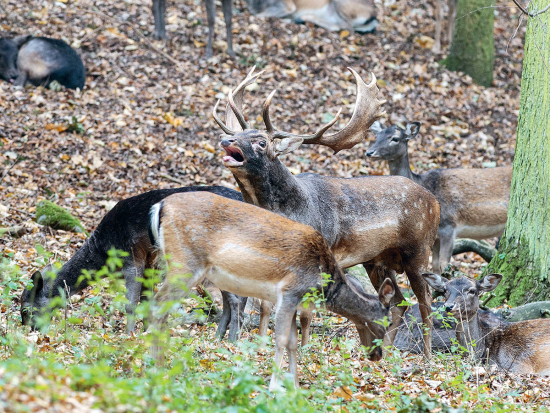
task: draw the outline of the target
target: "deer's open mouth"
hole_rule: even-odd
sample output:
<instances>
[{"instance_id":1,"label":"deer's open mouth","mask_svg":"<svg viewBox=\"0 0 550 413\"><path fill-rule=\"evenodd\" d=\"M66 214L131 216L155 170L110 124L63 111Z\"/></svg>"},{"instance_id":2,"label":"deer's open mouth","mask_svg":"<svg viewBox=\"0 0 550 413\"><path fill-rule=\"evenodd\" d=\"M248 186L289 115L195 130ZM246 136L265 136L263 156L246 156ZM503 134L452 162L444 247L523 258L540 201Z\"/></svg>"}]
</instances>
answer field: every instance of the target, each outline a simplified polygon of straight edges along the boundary
<instances>
[{"instance_id":1,"label":"deer's open mouth","mask_svg":"<svg viewBox=\"0 0 550 413\"><path fill-rule=\"evenodd\" d=\"M225 166L229 167L233 167L242 166L244 163L244 157L240 149L230 146L228 146L224 148L227 154L228 155L223 157L223 162Z\"/></svg>"}]
</instances>

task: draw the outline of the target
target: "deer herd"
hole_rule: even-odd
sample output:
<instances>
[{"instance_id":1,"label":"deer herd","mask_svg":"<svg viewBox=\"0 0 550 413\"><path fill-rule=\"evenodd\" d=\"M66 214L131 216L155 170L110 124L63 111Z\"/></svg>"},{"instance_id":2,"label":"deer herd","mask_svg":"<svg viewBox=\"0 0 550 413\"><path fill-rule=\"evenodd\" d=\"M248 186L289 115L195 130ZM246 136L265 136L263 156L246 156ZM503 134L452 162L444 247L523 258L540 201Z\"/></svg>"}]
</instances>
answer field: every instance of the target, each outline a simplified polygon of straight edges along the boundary
<instances>
[{"instance_id":1,"label":"deer herd","mask_svg":"<svg viewBox=\"0 0 550 413\"><path fill-rule=\"evenodd\" d=\"M218 115L219 100L214 107L213 117L223 132L219 144L225 153L222 162L233 175L241 192L218 186L155 190L123 200L107 213L89 239L60 270L50 266L32 275L32 288L25 290L21 298L22 323L37 328L39 316L48 315L53 297L78 293L88 285L81 272L101 269L112 247L130 253L122 268L127 290L127 332L135 331L135 307L151 287L142 285L145 268L160 268L165 278L153 299L148 321L150 331L164 331L169 314L166 303L183 299L195 287L207 279L222 291L224 307L217 334L222 339L228 327L231 341L238 338L247 297L262 299L260 333L265 335L272 305L275 309L275 365L280 368L285 347L289 355L289 369L297 386L297 357L298 337L296 317L299 311L303 345L308 342L312 311L304 305L304 297L314 289L324 296L326 309L347 318L356 325L361 345L365 346L371 361L383 358L383 347L376 340L383 340L384 347L402 341L408 330L401 328L406 311L395 274L405 273L418 302L417 310L425 327L419 346L428 359L432 353L432 298L429 286L445 295L444 309L456 319L456 339L476 357L513 372L550 374L548 339L550 319L508 324L495 315L479 317L479 293L495 289L501 276L493 273L480 281L464 278L449 281L429 271L431 254L433 271L440 273L450 260L455 237L489 238L502 235L506 219L512 169L508 167L488 169L440 169L417 175L409 167L407 142L419 133L419 122L383 129L377 121L384 113L374 74L368 84L354 70L349 69L356 83L356 105L348 124L338 132L328 134L342 113L310 135L299 135L276 128L269 112L274 91L266 98L262 113L265 129L252 129L243 113L245 89L261 76L252 69L241 83L229 93L224 121ZM392 175L338 178L309 173L294 175L278 158L305 145L324 145L336 153L365 141L370 129L376 134L376 141L366 154L367 158L387 160ZM379 296L367 294L358 280L345 274L345 269L362 263ZM160 363L163 357L161 336L156 335L151 350ZM275 374L270 383L271 390L278 386Z\"/></svg>"}]
</instances>

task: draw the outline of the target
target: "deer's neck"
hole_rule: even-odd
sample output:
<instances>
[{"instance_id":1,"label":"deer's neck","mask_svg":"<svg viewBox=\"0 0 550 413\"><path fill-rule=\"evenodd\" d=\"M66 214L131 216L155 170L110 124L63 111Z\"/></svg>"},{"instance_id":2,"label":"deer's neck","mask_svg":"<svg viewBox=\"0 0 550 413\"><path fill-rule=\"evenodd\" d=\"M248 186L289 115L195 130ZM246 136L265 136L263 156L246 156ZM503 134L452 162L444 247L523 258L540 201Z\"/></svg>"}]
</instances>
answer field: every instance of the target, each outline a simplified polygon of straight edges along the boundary
<instances>
[{"instance_id":1,"label":"deer's neck","mask_svg":"<svg viewBox=\"0 0 550 413\"><path fill-rule=\"evenodd\" d=\"M474 317L468 321L464 320L457 323L456 332L457 339L460 345L467 349L471 354L475 354L477 358L483 360L485 356L486 344L486 337L480 325L477 312Z\"/></svg>"},{"instance_id":2,"label":"deer's neck","mask_svg":"<svg viewBox=\"0 0 550 413\"><path fill-rule=\"evenodd\" d=\"M277 159L270 165L268 170L263 169L255 173L251 173L238 170L233 173L246 202L251 203L262 208L275 212L287 217L292 218L307 205L307 195L298 181L286 167Z\"/></svg>"},{"instance_id":3,"label":"deer's neck","mask_svg":"<svg viewBox=\"0 0 550 413\"><path fill-rule=\"evenodd\" d=\"M412 180L417 183L420 181L419 175L412 172L409 162L408 150L404 155L396 159L388 161L389 169L391 175L398 176L402 176Z\"/></svg>"}]
</instances>

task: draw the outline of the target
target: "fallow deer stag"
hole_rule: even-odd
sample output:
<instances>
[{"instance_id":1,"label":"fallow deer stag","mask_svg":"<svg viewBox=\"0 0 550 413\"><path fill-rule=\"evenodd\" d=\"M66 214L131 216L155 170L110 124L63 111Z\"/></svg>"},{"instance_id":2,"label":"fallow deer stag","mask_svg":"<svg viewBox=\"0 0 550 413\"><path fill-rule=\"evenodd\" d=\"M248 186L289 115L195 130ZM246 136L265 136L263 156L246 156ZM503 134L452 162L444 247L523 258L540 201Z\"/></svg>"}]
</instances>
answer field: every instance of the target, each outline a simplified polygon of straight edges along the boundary
<instances>
[{"instance_id":1,"label":"fallow deer stag","mask_svg":"<svg viewBox=\"0 0 550 413\"><path fill-rule=\"evenodd\" d=\"M296 312L302 305L304 295L313 289L322 290L327 309L348 318L356 324L362 344L370 349L369 358L378 361L383 355L379 346L373 348L373 339L383 339L386 328L379 322L389 315L389 306L395 289L389 279L382 282L379 297L358 293L347 280L321 234L312 228L257 207L207 193L198 193L191 196L187 194L176 194L165 199L151 208L150 229L153 240L162 253L162 257L171 256L164 283L154 298L156 310L152 310L151 329L162 330L168 315L162 308L168 301L179 300L187 296L190 290L206 277L219 288L243 296L256 297L277 303L275 330L276 340L275 364L280 369L285 346L289 355L289 369L297 385L297 343ZM153 350L158 361L162 362L163 356L158 335ZM328 285L323 285L322 273L330 274ZM277 386L275 371L270 384L271 391Z\"/></svg>"},{"instance_id":2,"label":"fallow deer stag","mask_svg":"<svg viewBox=\"0 0 550 413\"><path fill-rule=\"evenodd\" d=\"M346 29L362 33L373 32L378 25L378 21L376 17L374 5L372 0L247 0L250 12L255 15L263 17L273 17L277 18L286 17L292 17L297 23L310 22L329 31L336 31Z\"/></svg>"},{"instance_id":3,"label":"fallow deer stag","mask_svg":"<svg viewBox=\"0 0 550 413\"><path fill-rule=\"evenodd\" d=\"M454 242L457 237L478 239L485 239L502 235L507 218L508 203L510 194L512 167L503 167L483 169L436 169L420 174L413 173L410 167L408 155L408 141L418 134L420 127L420 122L407 123L405 130L395 125L383 130L378 122L370 128L376 135L376 141L366 152L367 157L373 159L382 159L388 162L391 175L405 177L422 186L434 194L440 203L441 214L437 239L434 245L432 262L434 271L442 272L452 257Z\"/></svg>"},{"instance_id":4,"label":"fallow deer stag","mask_svg":"<svg viewBox=\"0 0 550 413\"><path fill-rule=\"evenodd\" d=\"M490 325L479 321L479 295L484 292L493 291L501 281L503 275L497 274L490 274L485 276L481 282L465 277L456 278L449 281L436 274L428 273L423 275L430 286L434 289L445 294L445 310L457 319L456 334L458 342L480 361L496 365L503 370L516 373L550 375L550 319L538 319L511 323L501 319L496 325Z\"/></svg>"},{"instance_id":5,"label":"fallow deer stag","mask_svg":"<svg viewBox=\"0 0 550 413\"><path fill-rule=\"evenodd\" d=\"M356 72L349 68L357 83L357 103L351 119L345 128L331 135L323 135L337 120L340 113L329 123L312 135L302 136L278 130L272 124L268 110L275 92L269 95L263 109L263 118L267 131L252 129L245 120L242 110L244 88L256 80L259 75L252 70L242 83L228 95L225 124L216 114L217 104L214 109L214 118L226 135L222 136L221 147L227 151L222 163L232 171L246 201L312 227L319 231L327 241L340 265L345 268L364 263L375 288L379 288L383 280L388 277L397 285L395 272L406 272L420 304L423 322L430 328L431 298L428 287L421 275L429 263L430 251L436 238L439 221L439 203L430 192L402 177L369 177L345 179L328 177L310 173L294 176L281 162L277 156L296 150L302 143L328 146L336 152L352 147L364 140L372 123L384 113L380 108L385 101L377 100L378 89L375 76L368 86ZM405 308L394 306L392 310L392 322L396 327ZM431 355L431 338L429 334L424 337L426 357ZM393 303L401 303L404 297L397 287ZM386 340L391 342L397 330L393 329Z\"/></svg>"}]
</instances>

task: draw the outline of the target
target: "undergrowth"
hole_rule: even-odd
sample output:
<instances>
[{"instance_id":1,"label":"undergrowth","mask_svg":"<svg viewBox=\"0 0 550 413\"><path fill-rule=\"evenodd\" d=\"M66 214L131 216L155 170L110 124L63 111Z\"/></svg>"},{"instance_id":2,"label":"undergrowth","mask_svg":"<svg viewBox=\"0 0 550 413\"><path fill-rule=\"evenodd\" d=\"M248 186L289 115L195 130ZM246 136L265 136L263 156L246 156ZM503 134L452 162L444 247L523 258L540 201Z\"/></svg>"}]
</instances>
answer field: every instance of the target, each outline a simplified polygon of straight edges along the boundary
<instances>
[{"instance_id":1,"label":"undergrowth","mask_svg":"<svg viewBox=\"0 0 550 413\"><path fill-rule=\"evenodd\" d=\"M246 331L238 343L219 342L214 337L215 326L205 316L186 326L179 325L185 313L194 307L208 308L209 304L196 295L172 316L165 348L166 364L162 367L156 366L148 350L153 333L144 333L142 325L138 323L137 334L125 335L124 286L120 273L123 253L112 251L103 271L85 274L92 286L83 293L69 298L62 290L53 310L53 317L42 317L43 327L38 333L20 324L19 299L23 288L30 288L31 282L7 256L0 263L1 334L0 339L0 411L22 412L40 409L63 411L63 406L79 406L79 411L132 412L305 412L326 411L353 412L366 411L431 412L487 411L496 412L521 411L542 411L548 407L543 400L516 383L508 389L495 389L495 382L502 383L506 378L479 377L478 371L459 355L436 354L430 363L417 356L404 357L397 350L389 350L386 359L379 363L368 362L366 349L361 349L352 328L343 319L323 313L317 315L322 318L321 328L314 329L310 344L300 349L299 362L300 389L293 389L287 377L285 392L269 393L266 383L272 370L274 350L271 337L261 338L254 334L256 330ZM322 298L313 292L305 298L318 309L322 307ZM150 302L142 302L138 308L138 317L147 316ZM148 271L144 281L150 283L159 275ZM40 265L50 257L43 255Z\"/></svg>"}]
</instances>

